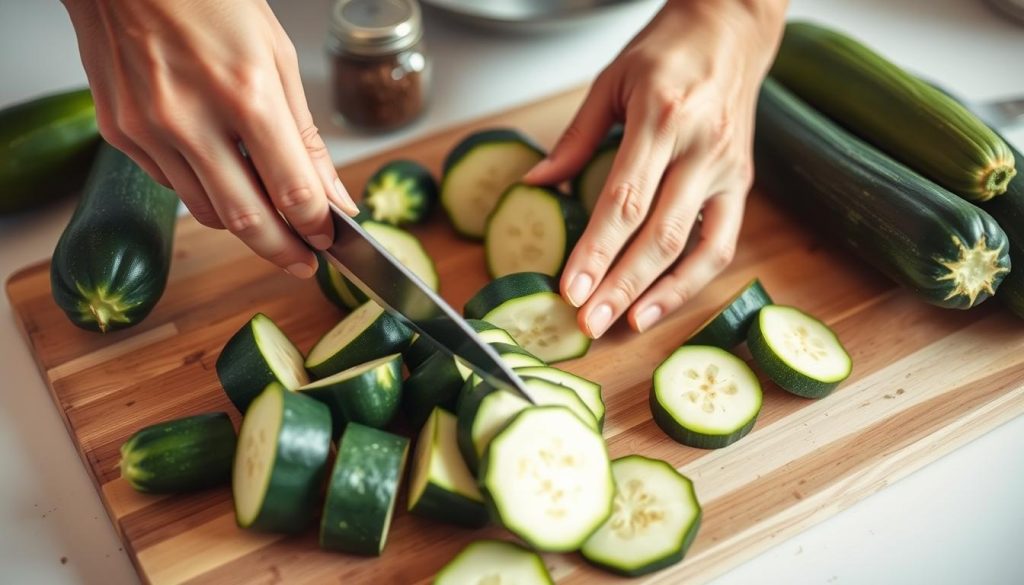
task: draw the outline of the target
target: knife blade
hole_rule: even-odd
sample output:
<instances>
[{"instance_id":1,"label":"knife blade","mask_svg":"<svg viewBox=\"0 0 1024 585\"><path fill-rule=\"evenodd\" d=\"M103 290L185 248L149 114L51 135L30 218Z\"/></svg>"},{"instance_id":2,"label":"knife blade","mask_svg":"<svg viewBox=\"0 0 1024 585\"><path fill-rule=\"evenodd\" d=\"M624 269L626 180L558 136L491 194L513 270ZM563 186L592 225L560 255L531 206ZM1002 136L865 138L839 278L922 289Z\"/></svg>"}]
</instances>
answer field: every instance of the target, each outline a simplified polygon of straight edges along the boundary
<instances>
[{"instance_id":1,"label":"knife blade","mask_svg":"<svg viewBox=\"0 0 1024 585\"><path fill-rule=\"evenodd\" d=\"M517 393L531 403L535 403L525 384L502 360L495 350L480 339L470 325L442 298L364 231L355 220L330 203L331 216L334 226L334 243L322 252L336 268L364 293L405 324L434 343L448 354L459 357L469 368L487 382Z\"/></svg>"}]
</instances>

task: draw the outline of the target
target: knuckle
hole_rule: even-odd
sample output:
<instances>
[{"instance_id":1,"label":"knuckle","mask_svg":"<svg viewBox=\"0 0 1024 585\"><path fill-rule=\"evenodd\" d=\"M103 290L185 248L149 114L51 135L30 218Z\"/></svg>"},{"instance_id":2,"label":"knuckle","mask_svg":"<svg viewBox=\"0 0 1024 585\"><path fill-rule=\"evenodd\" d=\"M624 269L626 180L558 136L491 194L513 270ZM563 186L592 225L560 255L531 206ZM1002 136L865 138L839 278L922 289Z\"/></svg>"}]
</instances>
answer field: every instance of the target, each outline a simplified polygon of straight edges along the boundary
<instances>
[{"instance_id":1,"label":"knuckle","mask_svg":"<svg viewBox=\"0 0 1024 585\"><path fill-rule=\"evenodd\" d=\"M312 189L306 185L300 185L296 186L291 186L280 190L278 194L278 205L283 211L296 209L305 207L314 200L314 194Z\"/></svg>"},{"instance_id":2,"label":"knuckle","mask_svg":"<svg viewBox=\"0 0 1024 585\"><path fill-rule=\"evenodd\" d=\"M676 307L681 306L688 302L693 295L693 291L688 281L678 277L673 277L669 283L668 292L671 305Z\"/></svg>"},{"instance_id":3,"label":"knuckle","mask_svg":"<svg viewBox=\"0 0 1024 585\"><path fill-rule=\"evenodd\" d=\"M212 209L208 207L201 207L197 206L190 210L195 220L202 225L215 229L223 229L224 227L220 219Z\"/></svg>"},{"instance_id":4,"label":"knuckle","mask_svg":"<svg viewBox=\"0 0 1024 585\"><path fill-rule=\"evenodd\" d=\"M708 250L711 266L717 270L721 270L727 267L733 260L735 253L735 243L731 242L721 242L711 246Z\"/></svg>"},{"instance_id":5,"label":"knuckle","mask_svg":"<svg viewBox=\"0 0 1024 585\"><path fill-rule=\"evenodd\" d=\"M616 215L623 225L632 228L640 224L647 214L649 203L643 193L641 186L635 181L626 181L616 185L612 192L612 200Z\"/></svg>"},{"instance_id":6,"label":"knuckle","mask_svg":"<svg viewBox=\"0 0 1024 585\"><path fill-rule=\"evenodd\" d=\"M571 123L564 131L559 141L558 147L563 147L566 145L577 143L581 140L583 133L580 127L575 123Z\"/></svg>"},{"instance_id":7,"label":"knuckle","mask_svg":"<svg viewBox=\"0 0 1024 585\"><path fill-rule=\"evenodd\" d=\"M250 206L238 206L229 208L225 213L224 222L225 227L233 234L239 237L249 236L256 233L261 229L265 222L264 214L258 209Z\"/></svg>"},{"instance_id":8,"label":"knuckle","mask_svg":"<svg viewBox=\"0 0 1024 585\"><path fill-rule=\"evenodd\" d=\"M607 266L612 262L613 255L608 244L604 241L599 240L588 244L585 249L585 256L591 265L599 267Z\"/></svg>"},{"instance_id":9,"label":"knuckle","mask_svg":"<svg viewBox=\"0 0 1024 585\"><path fill-rule=\"evenodd\" d=\"M688 101L685 93L675 88L665 86L661 86L653 90L655 113L656 130L663 134L675 131L685 116Z\"/></svg>"},{"instance_id":10,"label":"knuckle","mask_svg":"<svg viewBox=\"0 0 1024 585\"><path fill-rule=\"evenodd\" d=\"M301 139L311 157L316 158L329 158L329 152L325 143L316 126L311 122L304 126L300 133Z\"/></svg>"},{"instance_id":11,"label":"knuckle","mask_svg":"<svg viewBox=\"0 0 1024 585\"><path fill-rule=\"evenodd\" d=\"M146 140L150 134L150 130L147 122L141 117L137 115L128 113L120 113L117 117L117 126L121 133L128 138L137 142Z\"/></svg>"},{"instance_id":12,"label":"knuckle","mask_svg":"<svg viewBox=\"0 0 1024 585\"><path fill-rule=\"evenodd\" d=\"M717 156L722 154L732 142L735 131L735 120L732 113L727 109L721 111L720 115L711 123L708 129L708 139L712 156Z\"/></svg>"},{"instance_id":13,"label":"knuckle","mask_svg":"<svg viewBox=\"0 0 1024 585\"><path fill-rule=\"evenodd\" d=\"M678 257L684 250L689 232L690 226L685 225L682 219L677 216L670 216L663 221L658 228L655 237L655 244L657 252L661 258L670 260Z\"/></svg>"},{"instance_id":14,"label":"knuckle","mask_svg":"<svg viewBox=\"0 0 1024 585\"><path fill-rule=\"evenodd\" d=\"M622 275L612 286L612 293L616 296L623 306L629 305L636 299L640 292L639 286L635 276L629 275Z\"/></svg>"}]
</instances>

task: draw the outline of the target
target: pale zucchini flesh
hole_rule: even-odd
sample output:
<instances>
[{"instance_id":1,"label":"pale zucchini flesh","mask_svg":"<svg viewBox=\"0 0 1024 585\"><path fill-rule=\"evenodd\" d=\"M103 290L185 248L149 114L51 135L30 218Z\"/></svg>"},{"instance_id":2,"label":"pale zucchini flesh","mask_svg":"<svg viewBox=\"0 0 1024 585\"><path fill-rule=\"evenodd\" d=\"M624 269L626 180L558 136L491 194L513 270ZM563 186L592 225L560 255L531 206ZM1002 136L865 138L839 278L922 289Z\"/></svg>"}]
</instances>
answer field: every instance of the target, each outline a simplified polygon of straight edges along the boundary
<instances>
[{"instance_id":1,"label":"pale zucchini flesh","mask_svg":"<svg viewBox=\"0 0 1024 585\"><path fill-rule=\"evenodd\" d=\"M436 407L419 434L410 477L411 486L409 491L408 508L410 512L440 521L472 527L482 526L488 522L488 514L475 479L463 459L457 443L455 415L441 408Z\"/></svg>"},{"instance_id":2,"label":"pale zucchini flesh","mask_svg":"<svg viewBox=\"0 0 1024 585\"><path fill-rule=\"evenodd\" d=\"M567 303L556 292L542 292L509 300L485 315L484 319L506 330L516 341L522 347L545 362L553 363L579 357L585 354L589 348L591 340L579 328L576 316L576 309Z\"/></svg>"},{"instance_id":3,"label":"pale zucchini flesh","mask_svg":"<svg viewBox=\"0 0 1024 585\"><path fill-rule=\"evenodd\" d=\"M488 270L491 276L495 278L518 272L536 272L553 276L557 275L579 237L586 222L586 215L579 203L550 188L516 184L505 192L488 222L485 240L485 248Z\"/></svg>"},{"instance_id":4,"label":"pale zucchini flesh","mask_svg":"<svg viewBox=\"0 0 1024 585\"><path fill-rule=\"evenodd\" d=\"M554 585L542 559L534 552L512 542L492 540L479 540L468 545L437 573L432 585Z\"/></svg>"},{"instance_id":5,"label":"pale zucchini flesh","mask_svg":"<svg viewBox=\"0 0 1024 585\"><path fill-rule=\"evenodd\" d=\"M413 234L403 229L386 224L372 221L367 221L362 224L363 229L378 242L401 263L417 276L430 288L435 291L439 290L439 277L434 262L420 242Z\"/></svg>"},{"instance_id":6,"label":"pale zucchini flesh","mask_svg":"<svg viewBox=\"0 0 1024 585\"><path fill-rule=\"evenodd\" d=\"M290 391L309 382L309 377L303 365L302 354L273 321L261 312L251 318L225 345L216 362L216 369L219 380L226 394L239 411L244 413L250 403L268 384L277 382Z\"/></svg>"},{"instance_id":7,"label":"pale zucchini flesh","mask_svg":"<svg viewBox=\"0 0 1024 585\"><path fill-rule=\"evenodd\" d=\"M382 356L404 350L407 346L412 333L409 329L385 312L383 308L372 301L368 301L353 311L330 330L314 346L305 360L305 367L315 378L323 378Z\"/></svg>"},{"instance_id":8,"label":"pale zucchini flesh","mask_svg":"<svg viewBox=\"0 0 1024 585\"><path fill-rule=\"evenodd\" d=\"M591 412L599 424L603 424L606 408L602 397L600 384L560 369L550 366L528 366L516 368L516 372L520 375L544 379L571 388L576 393Z\"/></svg>"}]
</instances>

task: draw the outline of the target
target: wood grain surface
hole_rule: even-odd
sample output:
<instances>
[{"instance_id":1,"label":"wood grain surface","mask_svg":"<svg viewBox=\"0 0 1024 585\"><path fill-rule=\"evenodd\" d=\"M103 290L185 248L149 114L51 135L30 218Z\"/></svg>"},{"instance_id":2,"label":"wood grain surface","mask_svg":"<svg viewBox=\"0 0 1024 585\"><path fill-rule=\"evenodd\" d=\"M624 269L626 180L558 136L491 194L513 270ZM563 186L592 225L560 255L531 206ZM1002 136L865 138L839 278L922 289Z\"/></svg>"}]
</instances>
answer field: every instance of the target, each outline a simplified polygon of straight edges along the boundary
<instances>
[{"instance_id":1,"label":"wood grain surface","mask_svg":"<svg viewBox=\"0 0 1024 585\"><path fill-rule=\"evenodd\" d=\"M639 453L667 460L692 478L704 507L704 525L684 562L634 583L689 583L705 581L878 490L1024 411L1024 326L993 301L971 312L946 311L922 304L779 209L756 189L751 195L736 259L726 272L682 310L642 337L619 324L583 358L563 365L603 384L608 413L604 432L612 456ZM143 581L154 583L346 583L405 584L425 582L464 545L477 537L508 537L500 529L464 530L397 513L384 556L369 560L319 550L314 531L298 537L250 533L235 527L228 488L175 497L137 495L118 477L118 446L137 428L166 419L221 409L239 418L218 386L213 364L224 342L257 310L268 314L305 350L342 315L322 298L313 281L299 282L252 255L228 233L205 229L186 217L179 226L169 287L153 314L136 328L102 336L74 328L51 300L47 263L30 266L10 278L6 288L16 317L81 457ZM667 439L651 420L647 402L652 370L731 294L756 275L779 303L797 305L825 320L846 344L855 362L853 376L830 397L814 402L791 396L764 379L765 404L753 433L729 448L709 452L681 446ZM391 158L410 157L436 170L450 147L470 130L495 126L518 127L550 146L584 95L579 89L447 131L340 169L342 179L356 191L377 166ZM444 296L458 309L486 280L482 247L457 239L440 214L417 232L438 264ZM592 584L619 580L587 566L575 555L546 555L546 560L559 583Z\"/></svg>"}]
</instances>

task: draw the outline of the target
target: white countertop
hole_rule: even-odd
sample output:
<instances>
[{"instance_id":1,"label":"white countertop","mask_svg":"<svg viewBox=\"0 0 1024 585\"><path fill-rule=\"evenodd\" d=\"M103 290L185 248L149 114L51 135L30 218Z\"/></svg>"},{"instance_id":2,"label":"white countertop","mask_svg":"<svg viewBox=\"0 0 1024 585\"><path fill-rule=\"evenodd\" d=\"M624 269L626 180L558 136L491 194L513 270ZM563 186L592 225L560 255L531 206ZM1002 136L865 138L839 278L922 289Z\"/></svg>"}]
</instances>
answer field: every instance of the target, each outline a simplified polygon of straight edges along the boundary
<instances>
[{"instance_id":1,"label":"white countertop","mask_svg":"<svg viewBox=\"0 0 1024 585\"><path fill-rule=\"evenodd\" d=\"M1024 556L1018 548L1024 518L1024 416L1005 425L794 538L787 540L715 581L720 585L759 583L946 583L1001 584L1024 583ZM138 581L15 325L5 295L0 300L0 502L0 583L99 583L117 585ZM351 160L454 123L502 109L590 80L659 5L646 0L597 18L582 27L553 33L524 35L472 30L427 13L427 36L435 62L433 103L428 114L413 127L384 137L347 135L329 122L325 68L321 50L327 1L294 0L274 5L298 47L309 100L336 162ZM895 59L967 97L981 99L1024 93L1024 29L1001 21L977 0L793 0L792 15L818 18L843 27ZM71 27L60 3L35 0L0 1L0 107L37 94L83 84L84 80ZM5 280L15 269L48 256L73 207L67 202L41 212L0 222L0 279ZM1024 147L1024 129L1007 135Z\"/></svg>"}]
</instances>

